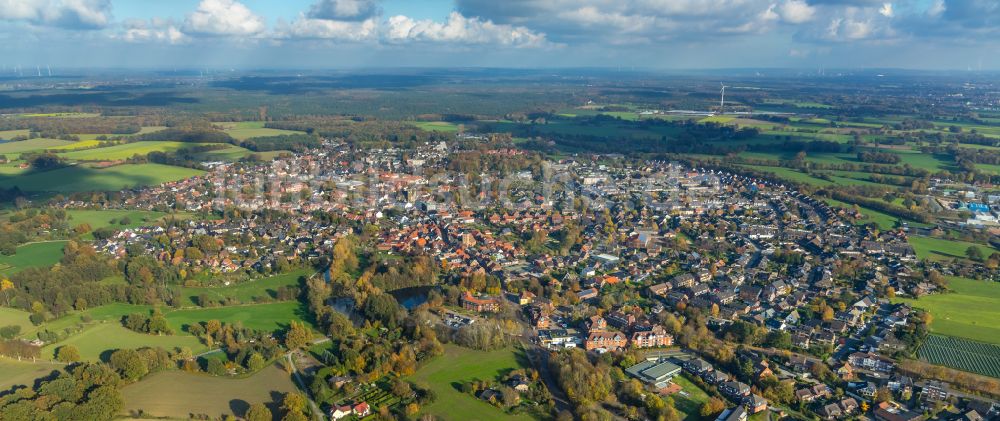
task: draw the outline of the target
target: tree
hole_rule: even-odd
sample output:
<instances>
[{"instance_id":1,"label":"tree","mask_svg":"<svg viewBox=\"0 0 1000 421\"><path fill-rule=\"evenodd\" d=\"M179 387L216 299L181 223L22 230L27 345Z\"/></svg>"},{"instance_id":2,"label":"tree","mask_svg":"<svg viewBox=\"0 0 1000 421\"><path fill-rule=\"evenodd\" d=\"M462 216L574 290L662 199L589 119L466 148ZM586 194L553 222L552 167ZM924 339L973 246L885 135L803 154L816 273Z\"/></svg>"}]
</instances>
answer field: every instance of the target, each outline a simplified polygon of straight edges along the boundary
<instances>
[{"instance_id":1,"label":"tree","mask_svg":"<svg viewBox=\"0 0 1000 421\"><path fill-rule=\"evenodd\" d=\"M123 379L131 381L137 380L148 373L148 364L136 350L128 349L122 349L114 352L110 358L110 365L119 372Z\"/></svg>"},{"instance_id":2,"label":"tree","mask_svg":"<svg viewBox=\"0 0 1000 421\"><path fill-rule=\"evenodd\" d=\"M308 401L301 393L289 392L284 396L281 408L286 411L303 413L305 411Z\"/></svg>"},{"instance_id":3,"label":"tree","mask_svg":"<svg viewBox=\"0 0 1000 421\"><path fill-rule=\"evenodd\" d=\"M297 349L308 344L312 337L311 331L307 328L303 322L295 321L294 320L290 322L290 326L285 336L285 346L289 349Z\"/></svg>"},{"instance_id":4,"label":"tree","mask_svg":"<svg viewBox=\"0 0 1000 421\"><path fill-rule=\"evenodd\" d=\"M982 252L980 248L974 245L968 247L965 253L967 257L971 260L979 262L983 261L984 257Z\"/></svg>"},{"instance_id":5,"label":"tree","mask_svg":"<svg viewBox=\"0 0 1000 421\"><path fill-rule=\"evenodd\" d=\"M249 370L255 372L265 367L266 361L260 353L254 352L247 358L246 366Z\"/></svg>"},{"instance_id":6,"label":"tree","mask_svg":"<svg viewBox=\"0 0 1000 421\"><path fill-rule=\"evenodd\" d=\"M65 345L60 347L59 347L56 353L56 359L61 362L68 363L76 362L80 360L79 350L74 345Z\"/></svg>"},{"instance_id":7,"label":"tree","mask_svg":"<svg viewBox=\"0 0 1000 421\"><path fill-rule=\"evenodd\" d=\"M272 413L264 404L260 403L252 404L245 416L246 421L272 421Z\"/></svg>"},{"instance_id":8,"label":"tree","mask_svg":"<svg viewBox=\"0 0 1000 421\"><path fill-rule=\"evenodd\" d=\"M699 411L700 414L703 418L707 418L719 413L726 408L726 403L722 400L716 397L712 397L702 405Z\"/></svg>"}]
</instances>

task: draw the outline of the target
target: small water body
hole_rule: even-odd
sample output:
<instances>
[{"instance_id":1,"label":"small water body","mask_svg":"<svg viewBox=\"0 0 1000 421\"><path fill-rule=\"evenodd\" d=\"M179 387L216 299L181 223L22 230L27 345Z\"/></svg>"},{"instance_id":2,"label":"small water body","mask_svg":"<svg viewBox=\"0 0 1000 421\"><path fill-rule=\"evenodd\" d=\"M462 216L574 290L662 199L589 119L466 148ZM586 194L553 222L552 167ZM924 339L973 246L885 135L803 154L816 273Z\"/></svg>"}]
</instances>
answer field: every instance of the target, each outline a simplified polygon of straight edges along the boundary
<instances>
[{"instance_id":1,"label":"small water body","mask_svg":"<svg viewBox=\"0 0 1000 421\"><path fill-rule=\"evenodd\" d=\"M428 293L435 287L431 286L419 286L413 287L404 288L388 292L397 300L397 302L408 310L411 310L426 302L428 298Z\"/></svg>"}]
</instances>

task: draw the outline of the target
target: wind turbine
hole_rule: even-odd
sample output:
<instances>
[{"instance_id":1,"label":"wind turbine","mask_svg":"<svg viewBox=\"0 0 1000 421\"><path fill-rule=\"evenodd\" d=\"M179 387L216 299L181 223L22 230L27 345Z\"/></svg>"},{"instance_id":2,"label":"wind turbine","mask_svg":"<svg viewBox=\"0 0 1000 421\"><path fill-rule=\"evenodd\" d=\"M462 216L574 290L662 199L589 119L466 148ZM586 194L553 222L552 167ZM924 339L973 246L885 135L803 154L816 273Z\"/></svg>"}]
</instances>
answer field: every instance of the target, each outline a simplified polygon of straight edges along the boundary
<instances>
[{"instance_id":1,"label":"wind turbine","mask_svg":"<svg viewBox=\"0 0 1000 421\"><path fill-rule=\"evenodd\" d=\"M724 109L725 90L727 86L720 82L721 87L720 98L720 109L719 113L723 115Z\"/></svg>"}]
</instances>

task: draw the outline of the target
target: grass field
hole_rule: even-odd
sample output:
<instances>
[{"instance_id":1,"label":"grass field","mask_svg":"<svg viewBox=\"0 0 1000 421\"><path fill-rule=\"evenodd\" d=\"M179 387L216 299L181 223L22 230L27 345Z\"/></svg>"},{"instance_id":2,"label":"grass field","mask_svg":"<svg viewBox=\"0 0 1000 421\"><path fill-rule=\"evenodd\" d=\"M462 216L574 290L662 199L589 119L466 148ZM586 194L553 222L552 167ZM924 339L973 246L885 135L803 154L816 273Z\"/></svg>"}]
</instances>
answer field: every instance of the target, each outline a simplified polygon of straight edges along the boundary
<instances>
[{"instance_id":1,"label":"grass field","mask_svg":"<svg viewBox=\"0 0 1000 421\"><path fill-rule=\"evenodd\" d=\"M42 358L54 358L54 354L57 348L64 345L73 345L78 348L82 359L96 361L105 357L108 351L145 347L161 347L168 350L177 347L187 347L197 354L208 349L196 337L184 334L166 335L158 336L135 332L124 327L118 321L109 321L88 326L82 331L60 342L42 347Z\"/></svg>"},{"instance_id":2,"label":"grass field","mask_svg":"<svg viewBox=\"0 0 1000 421\"><path fill-rule=\"evenodd\" d=\"M145 155L152 152L171 152L196 146L190 143L183 142L161 141L144 141L121 144L107 147L67 152L59 155L65 158L71 160L93 161L114 160L120 160L130 158L135 155Z\"/></svg>"},{"instance_id":3,"label":"grass field","mask_svg":"<svg viewBox=\"0 0 1000 421\"><path fill-rule=\"evenodd\" d=\"M473 350L452 345L446 345L444 355L435 358L422 367L408 379L419 384L426 384L437 394L437 400L423 408L423 412L433 414L446 420L476 420L480 421L527 420L535 419L528 415L510 415L491 405L470 395L462 393L455 385L474 380L493 381L507 372L524 366L522 350L508 349L486 352Z\"/></svg>"},{"instance_id":4,"label":"grass field","mask_svg":"<svg viewBox=\"0 0 1000 421\"><path fill-rule=\"evenodd\" d=\"M33 327L28 318L30 314L24 311L7 307L0 307L0 327L14 325L21 326L21 332L25 332L31 330Z\"/></svg>"},{"instance_id":5,"label":"grass field","mask_svg":"<svg viewBox=\"0 0 1000 421\"><path fill-rule=\"evenodd\" d=\"M673 378L673 382L681 387L683 393L677 393L672 395L677 410L685 414L683 419L693 421L701 419L699 412L701 405L709 400L708 394L703 390L694 384L682 375Z\"/></svg>"},{"instance_id":6,"label":"grass field","mask_svg":"<svg viewBox=\"0 0 1000 421\"><path fill-rule=\"evenodd\" d=\"M73 144L76 142L56 139L37 138L21 141L0 143L0 154L14 154L32 151L44 150L45 149Z\"/></svg>"},{"instance_id":7,"label":"grass field","mask_svg":"<svg viewBox=\"0 0 1000 421\"><path fill-rule=\"evenodd\" d=\"M920 236L910 236L908 240L919 258L936 260L958 258L966 259L966 250L971 246L979 248L983 255L987 257L998 250L988 246L958 241Z\"/></svg>"},{"instance_id":8,"label":"grass field","mask_svg":"<svg viewBox=\"0 0 1000 421\"><path fill-rule=\"evenodd\" d=\"M453 132L457 132L459 128L456 124L449 122L439 121L434 122L414 122L413 124L423 130L430 131Z\"/></svg>"},{"instance_id":9,"label":"grass field","mask_svg":"<svg viewBox=\"0 0 1000 421\"><path fill-rule=\"evenodd\" d=\"M255 137L275 136L282 135L298 134L303 132L287 130L273 129L264 127L265 122L236 122L234 123L227 122L223 123L216 123L216 125L221 126L229 135L238 140L243 140Z\"/></svg>"},{"instance_id":10,"label":"grass field","mask_svg":"<svg viewBox=\"0 0 1000 421\"><path fill-rule=\"evenodd\" d=\"M949 277L949 287L953 292L925 296L915 299L896 299L896 301L907 303L914 307L924 309L930 312L933 318L930 327L931 332L943 335L959 337L994 344L1000 344L1000 325L995 322L1000 319L1000 283Z\"/></svg>"},{"instance_id":11,"label":"grass field","mask_svg":"<svg viewBox=\"0 0 1000 421\"><path fill-rule=\"evenodd\" d=\"M31 130L25 129L21 129L19 130L0 130L0 140L9 140L16 137L21 136L29 136Z\"/></svg>"},{"instance_id":12,"label":"grass field","mask_svg":"<svg viewBox=\"0 0 1000 421\"><path fill-rule=\"evenodd\" d=\"M241 322L244 327L268 331L287 327L291 320L309 320L306 307L299 301L262 304L232 306L201 309L184 309L165 312L165 316L170 324L175 330L179 331L185 326L204 321L215 319L229 323Z\"/></svg>"},{"instance_id":13,"label":"grass field","mask_svg":"<svg viewBox=\"0 0 1000 421\"><path fill-rule=\"evenodd\" d=\"M63 256L62 250L66 241L49 241L22 245L17 247L17 251L15 255L9 256L4 256L0 255L0 274L9 275L31 267L36 267L49 266L58 262Z\"/></svg>"},{"instance_id":14,"label":"grass field","mask_svg":"<svg viewBox=\"0 0 1000 421\"><path fill-rule=\"evenodd\" d=\"M198 297L204 293L209 300L218 301L227 298L234 298L244 303L249 302L255 297L273 296L273 292L282 286L298 286L300 277L308 275L309 271L303 269L262 279L254 280L223 287L199 287L183 288L180 292L184 295L183 305L199 306Z\"/></svg>"},{"instance_id":15,"label":"grass field","mask_svg":"<svg viewBox=\"0 0 1000 421\"><path fill-rule=\"evenodd\" d=\"M126 386L123 390L125 401L125 414L134 416L140 411L149 416L166 417L177 419L188 419L191 414L205 414L214 419L229 415L244 416L246 410L251 404L266 403L274 414L280 414L274 402L279 402L285 393L297 390L289 374L272 365L247 378L232 379L175 371L162 372L150 376L139 382Z\"/></svg>"},{"instance_id":16,"label":"grass field","mask_svg":"<svg viewBox=\"0 0 1000 421\"><path fill-rule=\"evenodd\" d=\"M0 393L6 391L15 386L29 386L33 385L35 379L46 376L56 370L62 368L62 366L53 364L43 363L33 363L29 361L18 361L15 359L8 359L4 357L0 357L0 389Z\"/></svg>"},{"instance_id":17,"label":"grass field","mask_svg":"<svg viewBox=\"0 0 1000 421\"><path fill-rule=\"evenodd\" d=\"M44 172L33 173L17 176L0 177L0 186L7 188L17 186L25 191L42 192L115 191L125 188L131 188L138 185L143 186L155 185L178 180L202 174L202 171L186 168L157 164L128 164L102 169L89 168L77 165Z\"/></svg>"},{"instance_id":18,"label":"grass field","mask_svg":"<svg viewBox=\"0 0 1000 421\"><path fill-rule=\"evenodd\" d=\"M114 227L120 229L131 228L151 224L167 215L167 213L151 211L113 210L67 210L71 227L86 223L94 229L110 226L112 220L120 221L123 218L128 218L131 222L123 225L118 222L114 223Z\"/></svg>"}]
</instances>

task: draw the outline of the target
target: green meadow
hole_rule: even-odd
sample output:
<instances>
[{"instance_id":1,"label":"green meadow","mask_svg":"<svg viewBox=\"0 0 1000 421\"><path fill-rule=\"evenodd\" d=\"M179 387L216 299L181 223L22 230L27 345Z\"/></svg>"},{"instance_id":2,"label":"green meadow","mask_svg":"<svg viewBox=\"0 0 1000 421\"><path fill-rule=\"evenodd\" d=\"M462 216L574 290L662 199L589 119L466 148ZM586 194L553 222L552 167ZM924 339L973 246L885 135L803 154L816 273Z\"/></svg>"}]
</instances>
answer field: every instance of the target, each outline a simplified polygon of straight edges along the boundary
<instances>
[{"instance_id":1,"label":"green meadow","mask_svg":"<svg viewBox=\"0 0 1000 421\"><path fill-rule=\"evenodd\" d=\"M1000 283L952 277L948 277L950 292L923 296L917 299L903 298L896 298L895 302L903 302L930 312L932 316L930 330L938 334L958 337L1000 345L1000 324L996 324L1000 317Z\"/></svg>"},{"instance_id":2,"label":"green meadow","mask_svg":"<svg viewBox=\"0 0 1000 421\"><path fill-rule=\"evenodd\" d=\"M264 128L265 122L225 122L223 123L214 123L218 126L222 127L224 131L237 140L244 140L255 137L277 136L282 135L299 134L303 132L287 130Z\"/></svg>"},{"instance_id":3,"label":"green meadow","mask_svg":"<svg viewBox=\"0 0 1000 421\"><path fill-rule=\"evenodd\" d=\"M158 141L142 141L140 142L125 143L107 147L88 149L62 153L61 156L70 160L91 161L114 160L120 160L130 158L136 155L145 155L152 152L171 152L191 147L196 145L184 142Z\"/></svg>"},{"instance_id":4,"label":"green meadow","mask_svg":"<svg viewBox=\"0 0 1000 421\"><path fill-rule=\"evenodd\" d=\"M63 247L67 241L48 241L21 245L16 248L16 254L9 256L0 255L0 274L5 275L9 275L31 267L37 267L50 266L58 262L63 257Z\"/></svg>"},{"instance_id":5,"label":"green meadow","mask_svg":"<svg viewBox=\"0 0 1000 421\"><path fill-rule=\"evenodd\" d=\"M0 177L0 187L8 188L16 186L24 191L43 192L115 191L136 186L144 186L155 185L203 174L203 171L180 167L157 164L127 164L101 169L77 165L44 172L33 172L14 177Z\"/></svg>"}]
</instances>

